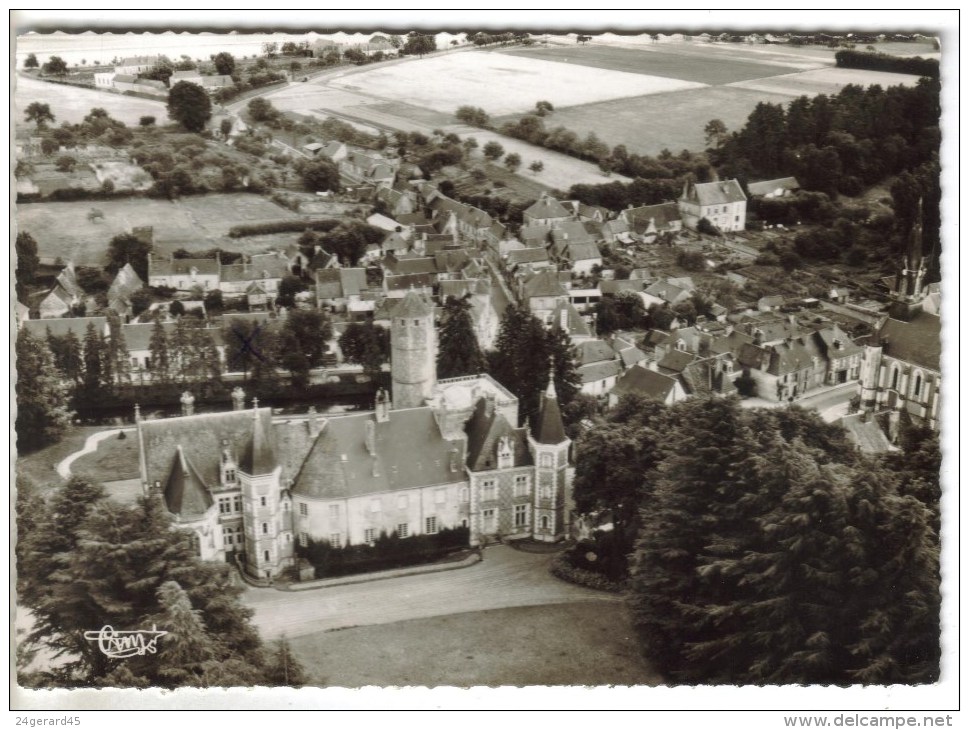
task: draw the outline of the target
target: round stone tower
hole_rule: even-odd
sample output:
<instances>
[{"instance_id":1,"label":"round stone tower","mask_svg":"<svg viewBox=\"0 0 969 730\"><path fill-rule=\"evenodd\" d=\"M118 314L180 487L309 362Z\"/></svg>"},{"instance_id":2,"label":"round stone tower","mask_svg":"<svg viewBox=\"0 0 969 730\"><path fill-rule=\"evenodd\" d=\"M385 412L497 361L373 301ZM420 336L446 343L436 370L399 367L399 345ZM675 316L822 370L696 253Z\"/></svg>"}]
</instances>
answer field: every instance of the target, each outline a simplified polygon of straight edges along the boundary
<instances>
[{"instance_id":1,"label":"round stone tower","mask_svg":"<svg viewBox=\"0 0 969 730\"><path fill-rule=\"evenodd\" d=\"M425 400L431 397L436 381L436 364L437 348L433 306L426 302L422 295L412 289L396 306L391 317L391 350L392 400L394 409L412 408L425 405Z\"/></svg>"}]
</instances>

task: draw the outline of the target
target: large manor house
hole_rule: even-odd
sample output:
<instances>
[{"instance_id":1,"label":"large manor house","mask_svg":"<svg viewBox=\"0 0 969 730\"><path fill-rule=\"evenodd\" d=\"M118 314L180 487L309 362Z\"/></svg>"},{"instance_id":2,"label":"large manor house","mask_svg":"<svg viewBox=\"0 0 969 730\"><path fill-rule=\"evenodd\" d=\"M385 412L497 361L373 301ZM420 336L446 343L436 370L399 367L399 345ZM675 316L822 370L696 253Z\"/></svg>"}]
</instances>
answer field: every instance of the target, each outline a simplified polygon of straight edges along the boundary
<instances>
[{"instance_id":1,"label":"large manor house","mask_svg":"<svg viewBox=\"0 0 969 730\"><path fill-rule=\"evenodd\" d=\"M274 417L269 407L245 407L243 391L236 389L232 412L192 414L191 397L185 396L186 416L138 422L140 465L144 488L159 491L179 527L190 531L199 556L213 560L240 558L251 575L270 579L295 562L295 542L327 541L334 545L373 543L382 532L402 536L436 533L443 528L468 526L472 546L495 536L553 541L564 537L572 509L569 478L570 441L565 434L555 390L550 380L533 427L518 427L518 399L487 375L436 380L437 340L432 306L415 290L400 300L391 314L392 392L378 391L374 411L330 416L311 412L297 416Z\"/></svg>"}]
</instances>

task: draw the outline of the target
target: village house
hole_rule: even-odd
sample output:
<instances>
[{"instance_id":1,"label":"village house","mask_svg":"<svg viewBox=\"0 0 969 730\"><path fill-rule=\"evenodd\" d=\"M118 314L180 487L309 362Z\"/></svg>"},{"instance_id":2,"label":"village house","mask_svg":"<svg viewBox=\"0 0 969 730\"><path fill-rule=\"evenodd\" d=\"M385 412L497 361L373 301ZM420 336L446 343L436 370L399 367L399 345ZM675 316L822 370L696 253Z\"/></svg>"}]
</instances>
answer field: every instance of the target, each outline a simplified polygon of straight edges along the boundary
<instances>
[{"instance_id":1,"label":"village house","mask_svg":"<svg viewBox=\"0 0 969 730\"><path fill-rule=\"evenodd\" d=\"M56 278L54 287L48 295L41 300L38 308L40 319L64 317L84 301L85 293L77 281L75 268L73 262L68 262Z\"/></svg>"},{"instance_id":2,"label":"village house","mask_svg":"<svg viewBox=\"0 0 969 730\"><path fill-rule=\"evenodd\" d=\"M107 292L108 306L125 320L132 313L131 300L132 295L144 288L144 283L134 270L130 263L126 263L117 273Z\"/></svg>"},{"instance_id":3,"label":"village house","mask_svg":"<svg viewBox=\"0 0 969 730\"><path fill-rule=\"evenodd\" d=\"M569 265L573 273L581 276L590 275L593 267L601 267L602 263L601 254L595 242L595 237L588 232L582 223L575 221L567 221L560 224L550 231L551 242L550 249L552 257L556 260Z\"/></svg>"},{"instance_id":4,"label":"village house","mask_svg":"<svg viewBox=\"0 0 969 730\"><path fill-rule=\"evenodd\" d=\"M567 301L567 292L555 271L546 270L537 273L525 280L520 281L519 301L527 305L529 311L545 324L550 326L552 316L559 302Z\"/></svg>"},{"instance_id":5,"label":"village house","mask_svg":"<svg viewBox=\"0 0 969 730\"><path fill-rule=\"evenodd\" d=\"M682 217L679 204L670 202L651 206L630 207L620 212L618 220L627 224L628 228L639 237L648 241L653 240L658 234L667 233L677 233L682 230ZM611 231L615 235L623 230L615 226Z\"/></svg>"},{"instance_id":6,"label":"village house","mask_svg":"<svg viewBox=\"0 0 969 730\"><path fill-rule=\"evenodd\" d=\"M168 258L157 258L149 253L148 258L148 285L152 287L167 287L182 291L190 291L196 288L206 291L211 291L220 288L221 278L221 264L218 257L201 259L188 258L178 259L172 256Z\"/></svg>"},{"instance_id":7,"label":"village house","mask_svg":"<svg viewBox=\"0 0 969 730\"><path fill-rule=\"evenodd\" d=\"M221 265L219 287L223 294L230 296L261 296L254 290L250 292L250 286L257 283L263 294L273 298L277 295L282 278L289 274L289 262L285 254L275 253L259 254L245 257L241 263Z\"/></svg>"},{"instance_id":8,"label":"village house","mask_svg":"<svg viewBox=\"0 0 969 730\"><path fill-rule=\"evenodd\" d=\"M744 231L746 223L746 196L737 180L733 180L704 183L686 183L682 194L678 202L683 222L688 228L696 230L700 221L706 219L719 230L725 232Z\"/></svg>"},{"instance_id":9,"label":"village house","mask_svg":"<svg viewBox=\"0 0 969 730\"><path fill-rule=\"evenodd\" d=\"M629 368L620 376L609 394L609 407L615 407L623 395L638 395L669 405L682 401L687 397L682 385L677 378L662 374L641 364Z\"/></svg>"},{"instance_id":10,"label":"village house","mask_svg":"<svg viewBox=\"0 0 969 730\"><path fill-rule=\"evenodd\" d=\"M577 345L577 370L581 380L581 392L595 396L601 396L607 394L615 385L623 370L622 363L613 347L608 343L602 340L587 340Z\"/></svg>"},{"instance_id":11,"label":"village house","mask_svg":"<svg viewBox=\"0 0 969 730\"><path fill-rule=\"evenodd\" d=\"M564 431L554 386L550 383L532 428L518 428L518 400L487 375L436 381L436 343L432 307L413 291L394 308L391 325L392 359L392 393L378 392L374 412L327 417L314 413L274 419L270 408L245 409L242 389L233 392L233 412L194 415L191 394L184 396L185 416L137 422L141 477L146 489L160 493L178 528L190 531L197 555L210 561L238 558L250 576L272 579L294 563L295 545L315 540L337 545L374 543L381 534L434 534L444 528L468 527L472 546L496 537L555 541L563 538L573 510L568 482L570 442Z\"/></svg>"},{"instance_id":12,"label":"village house","mask_svg":"<svg viewBox=\"0 0 969 730\"><path fill-rule=\"evenodd\" d=\"M523 226L530 226L537 225L549 229L556 228L562 224L573 219L572 213L555 198L544 192L539 199L523 212Z\"/></svg>"}]
</instances>

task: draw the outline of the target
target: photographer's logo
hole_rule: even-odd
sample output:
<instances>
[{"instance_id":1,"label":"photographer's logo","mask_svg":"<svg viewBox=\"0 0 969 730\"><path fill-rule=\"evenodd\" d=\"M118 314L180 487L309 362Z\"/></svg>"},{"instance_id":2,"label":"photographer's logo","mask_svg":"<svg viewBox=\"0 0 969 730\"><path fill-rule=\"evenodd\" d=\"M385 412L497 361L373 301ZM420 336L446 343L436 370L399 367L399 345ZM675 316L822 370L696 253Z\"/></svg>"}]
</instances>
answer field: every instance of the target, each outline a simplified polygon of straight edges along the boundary
<instances>
[{"instance_id":1,"label":"photographer's logo","mask_svg":"<svg viewBox=\"0 0 969 730\"><path fill-rule=\"evenodd\" d=\"M96 641L101 652L106 656L112 658L125 658L157 653L157 641L169 632L159 630L153 625L151 630L121 631L115 631L111 626L107 625L96 631L86 631L83 636L90 641Z\"/></svg>"}]
</instances>

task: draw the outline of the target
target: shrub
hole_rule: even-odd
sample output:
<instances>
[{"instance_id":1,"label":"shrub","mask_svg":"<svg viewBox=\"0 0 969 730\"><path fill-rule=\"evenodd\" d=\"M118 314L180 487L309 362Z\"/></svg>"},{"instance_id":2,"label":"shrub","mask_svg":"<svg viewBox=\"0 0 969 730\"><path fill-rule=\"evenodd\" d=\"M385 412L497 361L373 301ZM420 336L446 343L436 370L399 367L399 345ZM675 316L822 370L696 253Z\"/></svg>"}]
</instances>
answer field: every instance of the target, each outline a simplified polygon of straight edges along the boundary
<instances>
[{"instance_id":1,"label":"shrub","mask_svg":"<svg viewBox=\"0 0 969 730\"><path fill-rule=\"evenodd\" d=\"M289 220L237 225L231 228L228 235L233 238L237 238L275 233L302 232L306 230L328 232L337 227L340 222L334 219L302 220Z\"/></svg>"},{"instance_id":2,"label":"shrub","mask_svg":"<svg viewBox=\"0 0 969 730\"><path fill-rule=\"evenodd\" d=\"M624 583L611 580L602 574L581 568L574 567L570 564L566 553L561 553L553 558L550 565L550 573L557 578L571 583L598 590L618 593L624 590Z\"/></svg>"}]
</instances>

